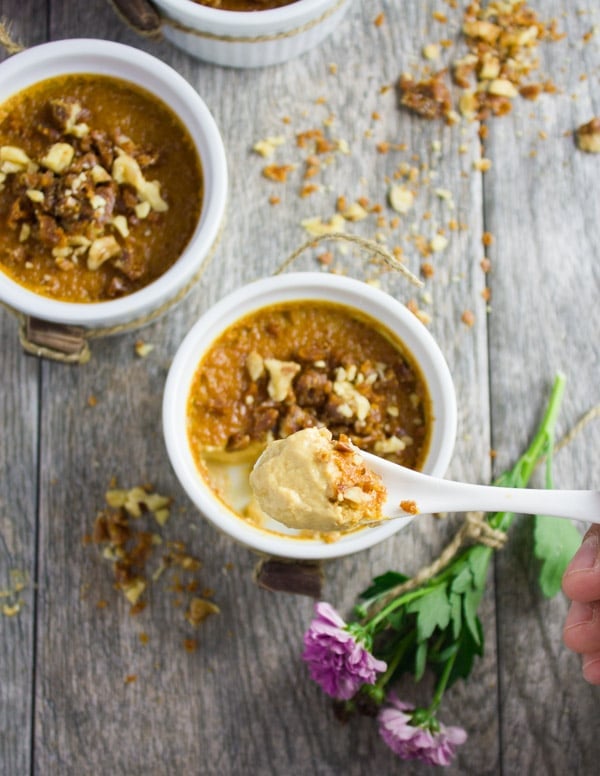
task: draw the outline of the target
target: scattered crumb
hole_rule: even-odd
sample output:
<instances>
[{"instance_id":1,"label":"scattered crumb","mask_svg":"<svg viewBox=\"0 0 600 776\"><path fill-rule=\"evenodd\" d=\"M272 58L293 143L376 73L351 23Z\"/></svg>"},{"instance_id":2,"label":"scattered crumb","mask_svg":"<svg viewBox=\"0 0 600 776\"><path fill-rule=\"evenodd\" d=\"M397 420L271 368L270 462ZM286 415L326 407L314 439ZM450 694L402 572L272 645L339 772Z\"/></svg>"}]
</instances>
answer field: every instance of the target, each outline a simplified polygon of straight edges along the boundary
<instances>
[{"instance_id":1,"label":"scattered crumb","mask_svg":"<svg viewBox=\"0 0 600 776\"><path fill-rule=\"evenodd\" d=\"M270 165L263 168L262 173L264 177L275 182L282 183L286 181L289 174L294 168L294 165L285 164L283 165Z\"/></svg>"},{"instance_id":2,"label":"scattered crumb","mask_svg":"<svg viewBox=\"0 0 600 776\"><path fill-rule=\"evenodd\" d=\"M187 551L185 544L181 541L168 539L154 530L156 522L161 528L165 525L172 499L153 492L150 485L132 487L128 490L112 488L106 492L106 507L97 514L94 524L91 542L99 548L102 557L111 564L115 589L120 591L130 605L129 616L136 616L147 608L149 601L149 593L165 572L169 572L170 585L167 589L178 594L172 606L186 606L185 618L190 624L197 625L210 614L219 612L217 605L194 595L201 586L197 574L201 568L201 562ZM147 644L150 638L143 630L138 636L140 643ZM100 599L95 606L102 609L107 607L108 603L105 599ZM214 589L204 586L206 597L214 595ZM152 563L154 571L149 571Z\"/></svg>"},{"instance_id":3,"label":"scattered crumb","mask_svg":"<svg viewBox=\"0 0 600 776\"><path fill-rule=\"evenodd\" d=\"M216 614L220 612L219 607L210 601L197 597L193 597L190 602L186 614L186 618L190 624L196 626L212 614Z\"/></svg>"},{"instance_id":4,"label":"scattered crumb","mask_svg":"<svg viewBox=\"0 0 600 776\"><path fill-rule=\"evenodd\" d=\"M600 117L594 117L588 122L579 127L575 132L575 136L577 147L581 150L588 153L600 153Z\"/></svg>"},{"instance_id":5,"label":"scattered crumb","mask_svg":"<svg viewBox=\"0 0 600 776\"><path fill-rule=\"evenodd\" d=\"M461 316L461 320L466 326L471 327L475 324L475 317L472 311L468 310L464 310Z\"/></svg>"},{"instance_id":6,"label":"scattered crumb","mask_svg":"<svg viewBox=\"0 0 600 776\"><path fill-rule=\"evenodd\" d=\"M153 344L147 343L142 340L136 340L134 347L136 355L141 358L146 358L155 347Z\"/></svg>"},{"instance_id":7,"label":"scattered crumb","mask_svg":"<svg viewBox=\"0 0 600 776\"><path fill-rule=\"evenodd\" d=\"M419 514L419 510L417 505L414 500L404 500L400 502L400 508L406 513L414 515Z\"/></svg>"}]
</instances>

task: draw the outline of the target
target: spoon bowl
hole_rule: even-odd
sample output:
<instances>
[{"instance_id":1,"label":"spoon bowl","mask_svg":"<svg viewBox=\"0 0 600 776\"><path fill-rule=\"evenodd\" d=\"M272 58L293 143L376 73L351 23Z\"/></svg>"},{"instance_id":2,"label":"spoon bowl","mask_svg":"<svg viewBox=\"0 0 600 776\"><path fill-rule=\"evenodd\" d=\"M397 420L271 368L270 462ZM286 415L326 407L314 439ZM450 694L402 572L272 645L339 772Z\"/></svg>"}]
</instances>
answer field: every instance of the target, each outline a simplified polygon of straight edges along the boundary
<instances>
[{"instance_id":1,"label":"spoon bowl","mask_svg":"<svg viewBox=\"0 0 600 776\"><path fill-rule=\"evenodd\" d=\"M382 511L387 519L411 521L415 515L442 512L480 511L491 512L507 511L526 514L540 514L600 524L600 490L571 490L525 489L461 483L421 473L391 462L372 454L360 451L368 467L381 477L387 490L387 500Z\"/></svg>"}]
</instances>

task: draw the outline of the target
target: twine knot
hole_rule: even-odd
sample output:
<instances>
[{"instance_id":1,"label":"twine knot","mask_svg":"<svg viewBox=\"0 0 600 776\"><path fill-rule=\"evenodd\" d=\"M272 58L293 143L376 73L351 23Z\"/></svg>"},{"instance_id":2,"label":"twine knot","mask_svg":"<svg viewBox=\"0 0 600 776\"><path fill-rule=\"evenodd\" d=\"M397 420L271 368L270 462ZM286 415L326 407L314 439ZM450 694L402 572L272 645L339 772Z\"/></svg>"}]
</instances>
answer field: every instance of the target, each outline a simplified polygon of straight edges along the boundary
<instances>
[{"instance_id":1,"label":"twine knot","mask_svg":"<svg viewBox=\"0 0 600 776\"><path fill-rule=\"evenodd\" d=\"M464 538L469 539L493 549L502 549L507 541L507 535L502 531L492 528L487 521L483 512L468 512L465 517L464 524Z\"/></svg>"}]
</instances>

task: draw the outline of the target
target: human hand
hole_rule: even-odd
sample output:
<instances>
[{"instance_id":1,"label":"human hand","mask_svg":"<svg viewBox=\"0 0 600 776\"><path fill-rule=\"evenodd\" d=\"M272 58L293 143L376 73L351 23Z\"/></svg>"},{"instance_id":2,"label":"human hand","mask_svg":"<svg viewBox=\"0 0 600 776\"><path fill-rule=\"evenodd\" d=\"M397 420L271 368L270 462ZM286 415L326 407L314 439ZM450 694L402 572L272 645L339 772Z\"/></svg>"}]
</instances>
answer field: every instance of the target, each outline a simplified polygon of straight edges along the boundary
<instances>
[{"instance_id":1,"label":"human hand","mask_svg":"<svg viewBox=\"0 0 600 776\"><path fill-rule=\"evenodd\" d=\"M572 602L566 618L563 633L563 639L566 646L573 651L582 655L582 669L584 678L591 684L600 685L600 525L593 525L585 535L581 546L574 556L564 574L562 584L563 590Z\"/></svg>"}]
</instances>

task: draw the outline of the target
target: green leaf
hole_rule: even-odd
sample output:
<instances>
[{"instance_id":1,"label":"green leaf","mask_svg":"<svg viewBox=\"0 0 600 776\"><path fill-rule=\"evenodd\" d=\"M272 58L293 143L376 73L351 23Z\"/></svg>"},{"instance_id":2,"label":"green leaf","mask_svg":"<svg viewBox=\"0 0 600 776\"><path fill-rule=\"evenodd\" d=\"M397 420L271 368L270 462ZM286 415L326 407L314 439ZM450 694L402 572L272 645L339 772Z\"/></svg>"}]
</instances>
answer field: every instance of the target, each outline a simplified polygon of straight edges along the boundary
<instances>
[{"instance_id":1,"label":"green leaf","mask_svg":"<svg viewBox=\"0 0 600 776\"><path fill-rule=\"evenodd\" d=\"M473 639L478 645L481 634L481 629L478 623L477 610L483 593L483 589L474 589L463 593L463 605L465 622L467 626L467 630L471 633Z\"/></svg>"},{"instance_id":2,"label":"green leaf","mask_svg":"<svg viewBox=\"0 0 600 776\"><path fill-rule=\"evenodd\" d=\"M374 599L396 586L405 582L410 578L398 572L393 571L389 571L374 578L371 583L370 587L364 591L358 596L362 599Z\"/></svg>"},{"instance_id":3,"label":"green leaf","mask_svg":"<svg viewBox=\"0 0 600 776\"><path fill-rule=\"evenodd\" d=\"M459 567L457 564L457 571L451 584L451 589L453 592L460 593L464 592L472 587L473 583L473 574L468 561L466 557Z\"/></svg>"},{"instance_id":4,"label":"green leaf","mask_svg":"<svg viewBox=\"0 0 600 776\"><path fill-rule=\"evenodd\" d=\"M401 607L398 611L390 613L387 617L386 620L390 627L397 631L401 631L404 625L405 621L405 614Z\"/></svg>"},{"instance_id":5,"label":"green leaf","mask_svg":"<svg viewBox=\"0 0 600 776\"><path fill-rule=\"evenodd\" d=\"M473 574L473 582L476 589L484 590L487 579L487 574L492 551L489 547L479 545L470 549L468 557L469 566Z\"/></svg>"},{"instance_id":6,"label":"green leaf","mask_svg":"<svg viewBox=\"0 0 600 776\"><path fill-rule=\"evenodd\" d=\"M460 633L462 625L462 596L455 592L451 592L449 597L450 611L450 617L452 624L452 629L453 637L456 641Z\"/></svg>"},{"instance_id":7,"label":"green leaf","mask_svg":"<svg viewBox=\"0 0 600 776\"><path fill-rule=\"evenodd\" d=\"M484 642L483 630L479 619L475 617L475 629L478 637L475 640L469 630L463 630L458 646L458 652L448 681L447 688L451 686L459 678L466 679L469 675L473 666L475 656L480 656L483 654Z\"/></svg>"},{"instance_id":8,"label":"green leaf","mask_svg":"<svg viewBox=\"0 0 600 776\"><path fill-rule=\"evenodd\" d=\"M553 597L561 588L562 577L567 566L581 543L581 534L570 520L539 515L535 517L534 534L534 553L536 558L541 561L539 576L540 587L544 595L549 598Z\"/></svg>"},{"instance_id":9,"label":"green leaf","mask_svg":"<svg viewBox=\"0 0 600 776\"><path fill-rule=\"evenodd\" d=\"M428 641L421 641L419 644L415 652L415 666L414 677L416 682L420 681L424 674L426 665L428 649Z\"/></svg>"},{"instance_id":10,"label":"green leaf","mask_svg":"<svg viewBox=\"0 0 600 776\"><path fill-rule=\"evenodd\" d=\"M413 601L406 607L406 612L417 614L417 641L420 642L428 639L437 627L443 630L449 625L451 610L446 591L446 584L433 587L430 592L418 599Z\"/></svg>"}]
</instances>

